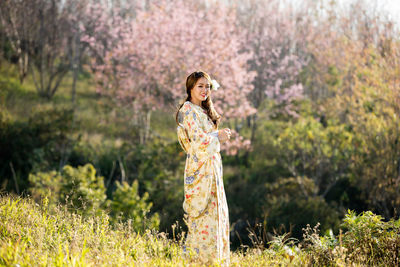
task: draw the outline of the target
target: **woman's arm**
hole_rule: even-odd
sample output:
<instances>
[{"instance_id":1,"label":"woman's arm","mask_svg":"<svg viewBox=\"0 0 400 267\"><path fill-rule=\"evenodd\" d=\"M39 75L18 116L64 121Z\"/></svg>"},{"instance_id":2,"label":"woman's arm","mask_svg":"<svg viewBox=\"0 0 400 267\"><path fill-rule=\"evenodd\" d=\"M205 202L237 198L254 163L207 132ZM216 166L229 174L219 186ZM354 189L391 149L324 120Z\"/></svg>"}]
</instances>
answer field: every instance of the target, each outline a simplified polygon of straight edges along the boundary
<instances>
[{"instance_id":1,"label":"woman's arm","mask_svg":"<svg viewBox=\"0 0 400 267\"><path fill-rule=\"evenodd\" d=\"M183 118L183 123L184 127L187 131L190 141L192 148L198 151L202 152L206 152L210 156L220 151L220 142L218 136L218 130L210 133L205 132L201 127L200 116L190 106L184 111Z\"/></svg>"}]
</instances>

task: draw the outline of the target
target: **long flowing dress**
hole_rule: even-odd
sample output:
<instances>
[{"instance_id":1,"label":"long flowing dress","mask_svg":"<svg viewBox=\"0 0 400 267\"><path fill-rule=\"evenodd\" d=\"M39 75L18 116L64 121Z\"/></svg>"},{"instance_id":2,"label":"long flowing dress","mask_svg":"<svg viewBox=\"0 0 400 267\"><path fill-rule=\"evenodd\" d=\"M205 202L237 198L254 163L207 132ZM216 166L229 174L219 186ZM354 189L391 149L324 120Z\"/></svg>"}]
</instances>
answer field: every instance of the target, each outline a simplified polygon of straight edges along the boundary
<instances>
[{"instance_id":1,"label":"long flowing dress","mask_svg":"<svg viewBox=\"0 0 400 267\"><path fill-rule=\"evenodd\" d=\"M178 116L179 127L177 127L178 139L182 147L187 154L184 178L184 197L183 208L185 213L184 220L188 227L188 233L185 242L184 250L187 254L191 249L195 255L202 263L208 264L212 264L216 262L224 266L228 266L230 261L229 222L229 216L228 209L222 176L223 171L220 150L220 143L218 137L218 132L213 123L203 108L187 100L179 111Z\"/></svg>"}]
</instances>

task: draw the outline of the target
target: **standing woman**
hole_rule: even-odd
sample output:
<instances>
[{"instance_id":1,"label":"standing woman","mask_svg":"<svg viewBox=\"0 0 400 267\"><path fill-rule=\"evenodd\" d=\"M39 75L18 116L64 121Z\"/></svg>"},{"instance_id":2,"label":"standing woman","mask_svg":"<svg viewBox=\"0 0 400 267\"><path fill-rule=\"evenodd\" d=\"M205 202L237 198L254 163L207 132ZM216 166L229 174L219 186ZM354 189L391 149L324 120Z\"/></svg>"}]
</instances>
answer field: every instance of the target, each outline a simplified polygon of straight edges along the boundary
<instances>
[{"instance_id":1,"label":"standing woman","mask_svg":"<svg viewBox=\"0 0 400 267\"><path fill-rule=\"evenodd\" d=\"M186 89L187 95L186 100L180 107L176 115L178 139L182 147L187 154L184 178L184 197L183 208L185 212L184 219L188 227L188 234L185 241L184 252L186 253L189 249L193 251L201 262L207 264L218 262L223 265L229 265L230 248L229 235L229 216L222 176L222 162L220 152L220 144L230 139L231 131L227 128L220 130L218 128L221 116L215 111L211 97L211 89L217 89L218 83L212 82L210 77L207 73L200 71L189 75L186 80Z\"/></svg>"}]
</instances>

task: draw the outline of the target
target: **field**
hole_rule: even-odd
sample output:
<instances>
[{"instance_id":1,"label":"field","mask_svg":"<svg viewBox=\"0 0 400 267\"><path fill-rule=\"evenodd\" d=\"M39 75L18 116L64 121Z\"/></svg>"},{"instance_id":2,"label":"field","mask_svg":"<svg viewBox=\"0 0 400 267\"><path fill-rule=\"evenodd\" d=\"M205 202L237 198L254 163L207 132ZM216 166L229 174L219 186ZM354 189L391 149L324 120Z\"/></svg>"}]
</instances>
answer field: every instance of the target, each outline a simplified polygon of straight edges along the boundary
<instances>
[{"instance_id":1,"label":"field","mask_svg":"<svg viewBox=\"0 0 400 267\"><path fill-rule=\"evenodd\" d=\"M200 266L199 262L189 256L183 258L182 243L182 232L176 231L170 239L164 232L146 230L142 233L138 233L132 230L129 222L118 224L112 227L109 223L109 218L106 214L84 218L63 206L59 205L53 209L49 208L45 198L40 205L27 198L23 198L3 193L0 199L0 264L4 266ZM258 247L240 249L231 253L231 266L367 266L397 266L399 262L400 234L400 221L383 222L380 217L369 213L357 216L349 212L343 225L347 229L346 233L337 237L329 236L322 237L318 235L318 230L309 228L305 232L305 241L298 243L284 236L276 236L270 243L268 248Z\"/></svg>"}]
</instances>

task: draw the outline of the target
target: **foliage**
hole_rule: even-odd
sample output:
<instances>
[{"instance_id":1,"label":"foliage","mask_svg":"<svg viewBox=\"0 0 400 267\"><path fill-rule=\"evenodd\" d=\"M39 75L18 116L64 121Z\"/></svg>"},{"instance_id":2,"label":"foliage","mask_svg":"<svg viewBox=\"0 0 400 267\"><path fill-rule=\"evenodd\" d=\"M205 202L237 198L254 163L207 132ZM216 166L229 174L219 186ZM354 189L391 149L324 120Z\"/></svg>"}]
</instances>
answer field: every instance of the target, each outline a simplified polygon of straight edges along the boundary
<instances>
[{"instance_id":1,"label":"foliage","mask_svg":"<svg viewBox=\"0 0 400 267\"><path fill-rule=\"evenodd\" d=\"M160 214L160 229L170 232L171 226L175 221L180 221L183 225L183 212L182 205L183 197L182 174L184 171L185 155L178 143L166 144L162 142L154 142L140 153L133 151L127 155L125 159L129 169L132 173L136 167L137 177L142 189L142 193L148 192L150 201L154 204L153 211Z\"/></svg>"},{"instance_id":2,"label":"foliage","mask_svg":"<svg viewBox=\"0 0 400 267\"><path fill-rule=\"evenodd\" d=\"M351 182L362 190L362 196L368 204L368 208L389 218L395 215L400 206L400 201L398 192L399 170L399 125L398 121L399 113L399 98L398 91L394 88L398 83L397 66L388 55L380 52L383 48L381 42L366 45L364 40L350 40L337 37L330 41L335 41L335 45L329 46L322 51L318 50L315 52L318 63L324 70L318 75L323 75L322 81L326 82L332 93L332 96L321 101L320 112L329 120L335 121L335 124L343 124L351 134L352 140L349 144L352 148L349 160L349 175ZM393 50L393 58L397 57L399 51ZM341 53L341 57L336 57L337 51ZM325 67L332 70L326 73ZM331 83L332 78L338 82ZM385 29L386 24L382 22Z\"/></svg>"},{"instance_id":3,"label":"foliage","mask_svg":"<svg viewBox=\"0 0 400 267\"><path fill-rule=\"evenodd\" d=\"M348 172L351 157L353 153L352 144L353 134L347 130L346 124L336 125L329 120L326 124L311 116L304 116L293 124L289 123L288 127L278 136L274 143L277 154L278 163L286 169L297 181L305 197L321 195L325 196L329 191L337 182L341 178ZM303 182L305 176L313 180L316 186L312 192L308 192L304 187Z\"/></svg>"},{"instance_id":4,"label":"foliage","mask_svg":"<svg viewBox=\"0 0 400 267\"><path fill-rule=\"evenodd\" d=\"M52 205L56 205L58 203L66 203L69 208L76 210L76 212L83 215L98 212L106 198L103 177L96 177L96 171L91 164L87 164L84 166L79 166L78 168L74 168L68 165L64 166L61 172L52 171L48 172L40 172L36 174L30 174L29 179L32 184L31 192L38 199L47 197Z\"/></svg>"},{"instance_id":5,"label":"foliage","mask_svg":"<svg viewBox=\"0 0 400 267\"><path fill-rule=\"evenodd\" d=\"M75 140L71 135L74 128L72 121L73 117L70 109L62 108L47 108L33 113L26 119L21 121L17 120L13 120L11 116L7 116L7 110L2 108L0 119L0 145L2 148L0 151L0 170L2 185L9 190L15 186L21 191L28 189L28 176L31 171L36 171L39 169L57 169L66 156L64 148Z\"/></svg>"},{"instance_id":6,"label":"foliage","mask_svg":"<svg viewBox=\"0 0 400 267\"><path fill-rule=\"evenodd\" d=\"M148 203L149 194L146 191L142 197L139 196L138 183L136 179L131 186L126 182L119 183L117 180L117 189L113 193L113 197L109 204L108 204L111 211L110 215L114 221L121 220L123 221L132 220L131 224L133 229L137 232L143 232L147 229L158 229L159 221L158 214L156 213L147 221L146 219L152 205L152 202Z\"/></svg>"},{"instance_id":7,"label":"foliage","mask_svg":"<svg viewBox=\"0 0 400 267\"><path fill-rule=\"evenodd\" d=\"M56 171L52 171L48 172L39 172L34 174L30 173L28 179L31 185L30 190L31 195L33 199L39 202L42 198L47 198L48 205L54 207L59 201L60 195L60 191L62 184L62 176Z\"/></svg>"},{"instance_id":8,"label":"foliage","mask_svg":"<svg viewBox=\"0 0 400 267\"><path fill-rule=\"evenodd\" d=\"M342 223L341 227L345 230L344 234L341 233L337 238L331 234L322 237L318 235L318 225L312 229L309 225L305 230L303 245L307 252L307 256L313 264L319 265L330 266L356 264L371 266L396 266L399 264L400 232L400 220L391 219L385 222L381 216L376 215L369 211L356 215L353 211L348 211Z\"/></svg>"},{"instance_id":9,"label":"foliage","mask_svg":"<svg viewBox=\"0 0 400 267\"><path fill-rule=\"evenodd\" d=\"M400 243L400 220L392 219L386 222L383 220L382 216L376 215L369 211L364 212L360 215L357 216L354 212L349 211L344 220L342 226L347 230L343 236L342 242L344 246L348 248L349 261L354 262L366 263L369 265L399 265Z\"/></svg>"},{"instance_id":10,"label":"foliage","mask_svg":"<svg viewBox=\"0 0 400 267\"><path fill-rule=\"evenodd\" d=\"M61 174L62 180L61 182L59 200L65 201L80 213L84 214L89 213L98 212L100 207L106 199L103 177L96 176L96 171L90 163L83 166L78 166L78 168L74 168L68 165L64 166Z\"/></svg>"},{"instance_id":11,"label":"foliage","mask_svg":"<svg viewBox=\"0 0 400 267\"><path fill-rule=\"evenodd\" d=\"M295 179L286 179L290 181L282 181L281 183L286 183L291 184L276 189L276 191L270 191L266 198L267 200L264 207L264 215L267 219L268 228L271 232L275 231L282 234L289 231L291 235L299 240L302 236L302 229L308 224L314 225L318 223L322 224L322 232L332 228L337 233L339 226L339 215L335 208L327 203L324 198L316 196L314 197L307 197L299 196L300 188L296 184ZM291 185L292 189L286 189Z\"/></svg>"},{"instance_id":12,"label":"foliage","mask_svg":"<svg viewBox=\"0 0 400 267\"><path fill-rule=\"evenodd\" d=\"M268 231L290 232L293 237L301 239L302 235L302 229L309 223L321 222L323 230L332 229L337 233L343 205L342 200L350 189L343 181L347 181L348 177L350 159L353 152L351 148L352 134L346 130L345 125L336 125L331 122L318 121L313 114L309 114L309 104L304 103L299 110L302 117L288 122L279 117L259 124L254 142L254 149L247 160L244 155L236 161L226 161L224 168L224 175L227 182L226 190L230 205L231 219L234 223L235 229L243 242L246 238L246 231L240 222L247 219L252 225L259 219L265 220ZM330 193L335 196L334 200L328 199ZM233 238L235 245L239 241ZM248 198L249 193L253 198Z\"/></svg>"},{"instance_id":13,"label":"foliage","mask_svg":"<svg viewBox=\"0 0 400 267\"><path fill-rule=\"evenodd\" d=\"M147 192L140 198L138 190L138 183L136 180L131 186L125 182L122 183L116 182L117 187L112 195L112 199L107 199L105 192L104 178L100 176L96 176L96 171L91 163L76 168L66 165L61 172L52 171L48 172L41 172L29 175L29 179L32 185L31 189L32 197L38 201L46 198L50 206L54 207L60 203L65 203L67 207L79 214L87 216L100 213L106 211L110 213L112 223L115 224L121 221L126 221L130 220L131 227L137 231L152 228L158 229L159 223L158 214L156 213L149 218L147 216L153 203L148 201L149 196Z\"/></svg>"},{"instance_id":14,"label":"foliage","mask_svg":"<svg viewBox=\"0 0 400 267\"><path fill-rule=\"evenodd\" d=\"M116 182L132 184L138 182L138 193L141 197L148 193L148 203L153 202L149 216L157 213L160 217L160 228L166 231L170 231L172 224L178 220L182 222L183 212L182 208L183 189L181 187L181 174L184 170L184 164L185 156L181 148L177 142L167 144L161 140L154 139L154 141L145 146L135 145L130 142L110 141L98 143L94 142L80 141L75 145L70 154L68 163L72 166L78 166L90 162L95 167L98 174L104 177L104 184L106 188L107 199L113 200L113 193L118 188ZM47 186L51 187L49 182ZM130 197L134 198L135 194ZM168 205L164 204L168 201Z\"/></svg>"}]
</instances>

